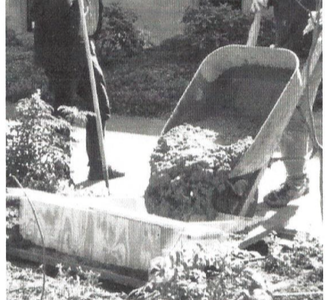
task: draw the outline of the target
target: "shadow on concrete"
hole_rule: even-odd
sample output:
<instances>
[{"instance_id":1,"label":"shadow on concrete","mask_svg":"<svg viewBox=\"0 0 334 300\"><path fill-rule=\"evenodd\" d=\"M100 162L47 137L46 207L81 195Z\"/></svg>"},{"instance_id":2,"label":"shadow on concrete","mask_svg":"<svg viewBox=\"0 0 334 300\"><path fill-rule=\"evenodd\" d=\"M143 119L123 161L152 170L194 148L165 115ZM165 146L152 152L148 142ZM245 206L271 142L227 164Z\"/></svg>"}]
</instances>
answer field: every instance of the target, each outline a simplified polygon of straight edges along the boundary
<instances>
[{"instance_id":1,"label":"shadow on concrete","mask_svg":"<svg viewBox=\"0 0 334 300\"><path fill-rule=\"evenodd\" d=\"M85 180L79 183L75 184L75 189L82 189L90 187L94 185L98 182L100 181L93 181L86 179L88 180Z\"/></svg>"},{"instance_id":2,"label":"shadow on concrete","mask_svg":"<svg viewBox=\"0 0 334 300\"><path fill-rule=\"evenodd\" d=\"M289 205L285 207L279 208L272 208L268 207L265 203L259 203L255 215L264 217L269 213L275 213L261 224L264 228L269 229L283 228L287 226L291 218L296 215L299 206L295 205Z\"/></svg>"},{"instance_id":3,"label":"shadow on concrete","mask_svg":"<svg viewBox=\"0 0 334 300\"><path fill-rule=\"evenodd\" d=\"M285 227L288 225L290 220L296 215L299 206L291 205L282 208L276 209L269 208L266 204L260 203L257 208L255 215L259 217L264 217L264 221L261 224L250 231L247 236L239 245L240 249L245 249L254 244L258 242L265 237L272 231L280 232L284 232Z\"/></svg>"}]
</instances>

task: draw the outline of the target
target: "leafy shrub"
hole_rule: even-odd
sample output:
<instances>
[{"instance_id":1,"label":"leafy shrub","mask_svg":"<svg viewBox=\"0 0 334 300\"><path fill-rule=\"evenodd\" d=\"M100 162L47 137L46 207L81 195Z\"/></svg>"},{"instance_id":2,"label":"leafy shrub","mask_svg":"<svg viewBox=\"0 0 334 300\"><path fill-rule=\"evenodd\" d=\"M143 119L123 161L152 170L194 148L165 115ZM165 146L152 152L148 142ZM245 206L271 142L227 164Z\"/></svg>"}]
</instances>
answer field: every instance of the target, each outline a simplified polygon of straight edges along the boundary
<instances>
[{"instance_id":1,"label":"leafy shrub","mask_svg":"<svg viewBox=\"0 0 334 300\"><path fill-rule=\"evenodd\" d=\"M114 59L115 55L118 57L121 56L130 56L141 51L144 46L144 40L140 31L135 28L134 24L137 20L137 16L132 11L123 9L118 3L111 3L110 5L104 7L102 28L97 43L97 47L100 58L103 62L108 62Z\"/></svg>"},{"instance_id":2,"label":"leafy shrub","mask_svg":"<svg viewBox=\"0 0 334 300\"><path fill-rule=\"evenodd\" d=\"M42 69L35 67L34 62L33 53L31 43L32 36L23 41L23 45L6 47L6 99L15 102L20 99L28 97L38 89L42 90L43 98L46 99L44 95L48 95L48 83L47 78Z\"/></svg>"},{"instance_id":3,"label":"leafy shrub","mask_svg":"<svg viewBox=\"0 0 334 300\"><path fill-rule=\"evenodd\" d=\"M175 59L175 53L171 58L169 54L160 49L149 49L137 56L120 61L112 67L104 70L107 83L107 88L111 103L111 108L114 113L132 115L151 117L157 117L164 116L171 113L188 84L198 65L181 62Z\"/></svg>"},{"instance_id":4,"label":"leafy shrub","mask_svg":"<svg viewBox=\"0 0 334 300\"><path fill-rule=\"evenodd\" d=\"M70 133L71 129L70 124L66 121L52 116L52 107L44 102L40 97L40 91L30 97L19 101L16 108L17 112L17 119L13 122L7 122L6 145L6 174L8 186L17 186L9 175L13 175L26 187L52 192L56 192L61 180L66 181L70 179L70 158L71 154L70 139Z\"/></svg>"},{"instance_id":5,"label":"leafy shrub","mask_svg":"<svg viewBox=\"0 0 334 300\"><path fill-rule=\"evenodd\" d=\"M18 39L15 31L14 30L7 27L6 28L6 46L17 46L21 45L21 43L19 39Z\"/></svg>"},{"instance_id":6,"label":"leafy shrub","mask_svg":"<svg viewBox=\"0 0 334 300\"><path fill-rule=\"evenodd\" d=\"M208 53L221 46L232 44L244 44L246 43L248 31L251 21L249 17L244 16L240 10L234 10L230 5L226 4L215 6L209 3L205 3L197 8L191 8L187 10L183 18L183 22L185 23L185 34L191 37L194 42L194 46L200 50Z\"/></svg>"},{"instance_id":7,"label":"leafy shrub","mask_svg":"<svg viewBox=\"0 0 334 300\"><path fill-rule=\"evenodd\" d=\"M173 250L168 256L156 261L150 272L151 277L148 283L144 286L130 293L129 300L150 299L165 299L194 300L205 299L209 300L220 299L228 300L237 299L259 299L251 296L256 290L261 290L265 295L267 292L267 287L265 282L261 275L247 266L247 262L252 259L256 254L249 252L236 249L226 245L215 248L214 246L206 247L199 244L195 245L188 245L179 249Z\"/></svg>"},{"instance_id":8,"label":"leafy shrub","mask_svg":"<svg viewBox=\"0 0 334 300\"><path fill-rule=\"evenodd\" d=\"M203 4L201 5L208 3L208 2L215 6L218 6L222 4L228 4L234 9L241 9L241 7L242 1L240 0L201 0L200 5Z\"/></svg>"},{"instance_id":9,"label":"leafy shrub","mask_svg":"<svg viewBox=\"0 0 334 300\"><path fill-rule=\"evenodd\" d=\"M303 238L297 236L294 241L293 248L287 248L281 247L280 251L273 251L274 247L278 248L274 241L271 246L271 255L267 256L263 267L266 272L294 278L299 274L307 270L308 281L322 281L323 261L323 245L316 239L311 237Z\"/></svg>"},{"instance_id":10,"label":"leafy shrub","mask_svg":"<svg viewBox=\"0 0 334 300\"><path fill-rule=\"evenodd\" d=\"M252 23L253 17L244 15L240 9L235 9L226 2L226 3L218 5L212 4L211 1L205 1L197 8L191 8L187 10L183 18L183 22L185 25L185 35L189 37L193 42L193 51L202 53L204 56L219 47L231 44L246 44L251 23ZM264 46L268 46L274 42L274 25L271 20L263 18L258 44Z\"/></svg>"}]
</instances>

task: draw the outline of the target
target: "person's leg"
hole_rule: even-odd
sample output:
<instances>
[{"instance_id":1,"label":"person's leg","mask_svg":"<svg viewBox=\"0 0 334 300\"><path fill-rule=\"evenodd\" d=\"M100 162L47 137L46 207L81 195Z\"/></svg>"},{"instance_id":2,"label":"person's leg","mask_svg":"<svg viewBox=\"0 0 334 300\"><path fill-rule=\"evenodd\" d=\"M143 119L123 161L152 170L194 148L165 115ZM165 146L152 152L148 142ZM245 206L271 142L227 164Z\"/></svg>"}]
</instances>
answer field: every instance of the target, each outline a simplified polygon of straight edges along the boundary
<instances>
[{"instance_id":1,"label":"person's leg","mask_svg":"<svg viewBox=\"0 0 334 300\"><path fill-rule=\"evenodd\" d=\"M301 98L298 106L282 137L280 144L281 152L283 157L288 159L284 161L285 169L286 167L287 178L285 182L280 188L269 193L264 199L267 204L273 207L278 207L285 206L290 201L304 195L309 191L307 174L305 168L307 162L306 157L311 147L310 146L311 142L309 136L308 126L307 123L310 125L308 111L309 102L305 89L305 91ZM311 106L313 106L322 77L322 62L320 59L314 70L309 82L309 98L311 101Z\"/></svg>"},{"instance_id":2,"label":"person's leg","mask_svg":"<svg viewBox=\"0 0 334 300\"><path fill-rule=\"evenodd\" d=\"M86 126L86 148L89 161L90 170L88 176L89 180L96 180L103 179L102 162L97 132L96 121L96 117L88 116ZM91 47L93 66L96 85L98 98L103 131L103 137L105 134L106 121L110 118L110 111L109 100L106 89L106 85L103 73L97 59L93 43L91 43ZM88 110L94 111L93 99L89 77L89 73L88 66L85 66L78 89L78 94L84 99ZM114 178L123 175L115 171L108 165L108 174L109 178Z\"/></svg>"},{"instance_id":3,"label":"person's leg","mask_svg":"<svg viewBox=\"0 0 334 300\"><path fill-rule=\"evenodd\" d=\"M72 105L72 101L75 96L78 82L74 77L66 76L66 74L48 74L49 82L49 90L53 95L53 103L54 115L58 117L59 113L58 108L63 105L69 106Z\"/></svg>"}]
</instances>

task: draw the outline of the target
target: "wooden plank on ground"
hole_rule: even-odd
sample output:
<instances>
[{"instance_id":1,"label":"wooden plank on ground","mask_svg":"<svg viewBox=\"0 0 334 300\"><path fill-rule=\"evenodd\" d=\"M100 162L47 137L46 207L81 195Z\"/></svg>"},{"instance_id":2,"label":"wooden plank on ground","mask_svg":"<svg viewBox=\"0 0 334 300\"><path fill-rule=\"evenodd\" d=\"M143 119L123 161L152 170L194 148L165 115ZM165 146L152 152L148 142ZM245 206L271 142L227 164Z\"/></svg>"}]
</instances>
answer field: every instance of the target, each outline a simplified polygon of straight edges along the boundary
<instances>
[{"instance_id":1,"label":"wooden plank on ground","mask_svg":"<svg viewBox=\"0 0 334 300\"><path fill-rule=\"evenodd\" d=\"M286 225L288 224L290 219L295 215L298 208L297 206L289 206L278 209L274 211L269 212L269 208L265 209L265 204L261 203L258 210L264 212L268 213L268 212L272 215L266 219L257 227L248 233L245 239L239 244L239 248L244 249L253 244L261 240L271 232L275 231L284 233Z\"/></svg>"},{"instance_id":2,"label":"wooden plank on ground","mask_svg":"<svg viewBox=\"0 0 334 300\"><path fill-rule=\"evenodd\" d=\"M140 287L144 285L146 281L145 280L120 274L114 271L102 268L103 267L94 267L86 264L73 257L67 255L63 255L59 253L56 256L54 252L46 249L46 254L45 258L46 264L55 267L60 262L66 270L69 266L74 272L80 266L83 271L92 271L96 273L100 274L100 279L104 280L108 280L121 285L136 288ZM28 261L42 264L43 260L41 259L43 258L42 249L36 248L24 249L20 249L13 247L7 247L7 257L12 258L17 258Z\"/></svg>"}]
</instances>

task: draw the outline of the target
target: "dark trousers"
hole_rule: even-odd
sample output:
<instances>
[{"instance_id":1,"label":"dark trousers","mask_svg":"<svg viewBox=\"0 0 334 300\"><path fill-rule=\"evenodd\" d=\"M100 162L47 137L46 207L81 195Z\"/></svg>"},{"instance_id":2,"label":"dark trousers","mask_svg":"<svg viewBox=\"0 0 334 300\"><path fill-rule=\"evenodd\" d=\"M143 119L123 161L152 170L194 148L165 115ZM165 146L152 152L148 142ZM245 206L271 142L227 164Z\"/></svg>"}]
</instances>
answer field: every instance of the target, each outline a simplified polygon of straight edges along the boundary
<instances>
[{"instance_id":1,"label":"dark trousers","mask_svg":"<svg viewBox=\"0 0 334 300\"><path fill-rule=\"evenodd\" d=\"M84 102L84 109L90 111L94 111L93 100L89 76L88 65L84 56L82 59L76 61L75 65L71 66L72 68L65 71L59 70L46 69L46 73L49 79L50 87L54 95L54 109L56 113L58 108L62 105L71 106L76 94L80 96ZM108 95L107 95L105 79L101 68L98 62L95 51L93 42L91 42L91 50L94 72L102 122L103 129L105 126L106 120L110 118L110 111ZM96 125L96 118L88 115L86 126L86 147L89 161L89 165L101 164L101 155L99 150L99 146Z\"/></svg>"}]
</instances>

